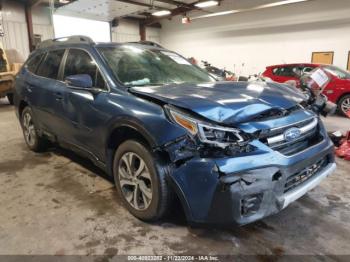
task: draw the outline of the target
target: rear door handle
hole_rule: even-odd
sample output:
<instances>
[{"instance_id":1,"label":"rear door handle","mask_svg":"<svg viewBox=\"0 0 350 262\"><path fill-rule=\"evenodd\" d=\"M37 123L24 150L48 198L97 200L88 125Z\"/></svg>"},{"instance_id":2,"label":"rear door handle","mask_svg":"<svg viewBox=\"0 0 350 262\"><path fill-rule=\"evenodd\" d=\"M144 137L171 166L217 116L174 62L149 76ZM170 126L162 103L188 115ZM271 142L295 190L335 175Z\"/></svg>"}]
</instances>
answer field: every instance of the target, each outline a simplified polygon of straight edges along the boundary
<instances>
[{"instance_id":1,"label":"rear door handle","mask_svg":"<svg viewBox=\"0 0 350 262\"><path fill-rule=\"evenodd\" d=\"M25 89L30 93L34 92L33 91L33 89L38 88L36 86L26 81L25 82Z\"/></svg>"},{"instance_id":2,"label":"rear door handle","mask_svg":"<svg viewBox=\"0 0 350 262\"><path fill-rule=\"evenodd\" d=\"M26 90L30 93L32 93L33 92L32 87L31 85L26 85Z\"/></svg>"},{"instance_id":3,"label":"rear door handle","mask_svg":"<svg viewBox=\"0 0 350 262\"><path fill-rule=\"evenodd\" d=\"M54 92L56 93L54 94L56 98L56 100L62 100L63 98L63 97L62 93L58 92Z\"/></svg>"}]
</instances>

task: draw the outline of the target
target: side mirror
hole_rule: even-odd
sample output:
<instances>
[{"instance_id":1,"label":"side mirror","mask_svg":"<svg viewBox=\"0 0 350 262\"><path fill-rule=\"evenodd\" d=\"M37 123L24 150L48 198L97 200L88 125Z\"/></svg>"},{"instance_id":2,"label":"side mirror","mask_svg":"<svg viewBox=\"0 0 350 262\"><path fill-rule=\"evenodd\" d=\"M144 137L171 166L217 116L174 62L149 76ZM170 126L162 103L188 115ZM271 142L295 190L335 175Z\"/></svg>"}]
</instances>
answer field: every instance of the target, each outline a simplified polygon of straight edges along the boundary
<instances>
[{"instance_id":1,"label":"side mirror","mask_svg":"<svg viewBox=\"0 0 350 262\"><path fill-rule=\"evenodd\" d=\"M92 79L90 75L86 74L78 74L76 75L72 75L68 76L64 79L65 81L69 86L81 88L92 88L93 86Z\"/></svg>"}]
</instances>

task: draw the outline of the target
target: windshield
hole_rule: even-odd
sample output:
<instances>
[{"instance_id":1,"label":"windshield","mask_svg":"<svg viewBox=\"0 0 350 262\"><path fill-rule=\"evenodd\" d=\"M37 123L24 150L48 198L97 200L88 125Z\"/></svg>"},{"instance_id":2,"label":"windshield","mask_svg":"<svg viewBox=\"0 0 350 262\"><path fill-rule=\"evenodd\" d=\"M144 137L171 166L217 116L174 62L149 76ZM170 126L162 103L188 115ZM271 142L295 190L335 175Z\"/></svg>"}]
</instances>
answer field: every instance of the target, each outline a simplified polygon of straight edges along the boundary
<instances>
[{"instance_id":1,"label":"windshield","mask_svg":"<svg viewBox=\"0 0 350 262\"><path fill-rule=\"evenodd\" d=\"M215 80L198 67L193 65L185 59L177 54L169 51L153 49L143 49L133 45L124 45L126 46L114 47L103 47L99 48L102 55L107 62L113 72L114 76L122 83L127 86L137 86L158 85L162 85L174 83L201 83L212 82Z\"/></svg>"},{"instance_id":2,"label":"windshield","mask_svg":"<svg viewBox=\"0 0 350 262\"><path fill-rule=\"evenodd\" d=\"M332 74L341 79L350 79L350 73L335 66L324 66L323 68L328 72Z\"/></svg>"}]
</instances>

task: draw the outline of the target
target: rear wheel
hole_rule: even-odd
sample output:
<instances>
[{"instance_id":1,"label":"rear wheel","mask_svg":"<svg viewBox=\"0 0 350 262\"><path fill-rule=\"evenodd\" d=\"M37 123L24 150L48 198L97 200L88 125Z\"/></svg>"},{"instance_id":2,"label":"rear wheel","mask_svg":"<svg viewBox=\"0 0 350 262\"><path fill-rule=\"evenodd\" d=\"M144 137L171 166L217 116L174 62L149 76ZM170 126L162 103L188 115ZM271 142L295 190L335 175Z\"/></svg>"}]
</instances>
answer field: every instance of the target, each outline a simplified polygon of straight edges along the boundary
<instances>
[{"instance_id":1,"label":"rear wheel","mask_svg":"<svg viewBox=\"0 0 350 262\"><path fill-rule=\"evenodd\" d=\"M47 140L42 137L39 135L33 119L33 116L32 111L30 107L26 107L22 112L21 119L21 124L25 140L26 143L30 150L37 152L43 151L47 146Z\"/></svg>"},{"instance_id":2,"label":"rear wheel","mask_svg":"<svg viewBox=\"0 0 350 262\"><path fill-rule=\"evenodd\" d=\"M7 98L10 104L13 105L14 103L14 101L13 94L7 94Z\"/></svg>"},{"instance_id":3,"label":"rear wheel","mask_svg":"<svg viewBox=\"0 0 350 262\"><path fill-rule=\"evenodd\" d=\"M350 95L346 95L342 97L339 101L338 105L338 109L341 114L345 116L350 110Z\"/></svg>"},{"instance_id":4,"label":"rear wheel","mask_svg":"<svg viewBox=\"0 0 350 262\"><path fill-rule=\"evenodd\" d=\"M165 180L165 173L153 155L146 146L139 142L134 140L128 140L119 146L115 154L113 166L113 170L116 187L123 202L127 209L136 217L142 220L149 221L153 221L157 220L163 216L170 205L170 192L167 184Z\"/></svg>"}]
</instances>

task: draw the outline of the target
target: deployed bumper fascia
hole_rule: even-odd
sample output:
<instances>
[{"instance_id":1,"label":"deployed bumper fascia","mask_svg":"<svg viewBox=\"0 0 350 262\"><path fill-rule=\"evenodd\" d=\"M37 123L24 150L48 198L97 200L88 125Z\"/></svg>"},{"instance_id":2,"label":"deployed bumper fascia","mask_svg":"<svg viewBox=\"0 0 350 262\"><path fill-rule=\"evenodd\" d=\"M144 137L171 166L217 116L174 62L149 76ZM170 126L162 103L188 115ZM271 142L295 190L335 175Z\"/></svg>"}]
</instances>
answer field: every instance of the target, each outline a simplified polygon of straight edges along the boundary
<instances>
[{"instance_id":1,"label":"deployed bumper fascia","mask_svg":"<svg viewBox=\"0 0 350 262\"><path fill-rule=\"evenodd\" d=\"M188 220L193 223L218 224L236 224L241 225L253 222L262 218L278 212L316 186L326 177L334 171L335 167L333 150L333 144L326 136L322 142L304 151L289 157L272 150L257 140L251 143L258 148L256 152L239 157L215 158L203 158L195 157L187 161L178 167L173 169L170 175L170 179L183 205ZM291 191L284 193L285 182L289 176L310 166L323 158L327 158L327 166L321 169L309 179ZM242 215L242 201L252 196L260 198L259 209L248 215Z\"/></svg>"}]
</instances>

